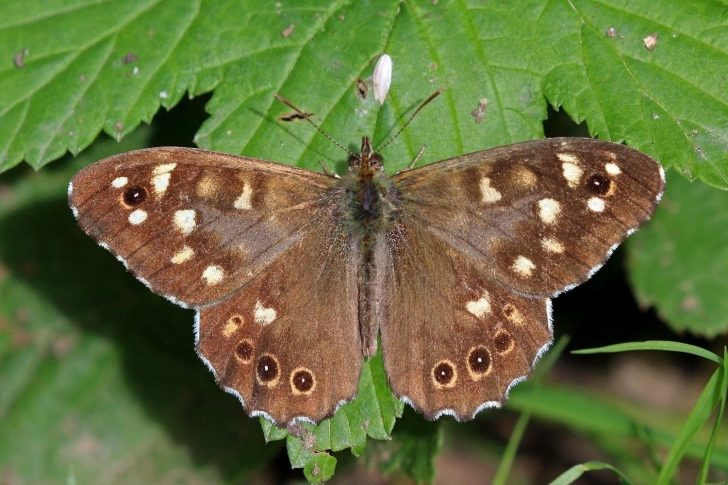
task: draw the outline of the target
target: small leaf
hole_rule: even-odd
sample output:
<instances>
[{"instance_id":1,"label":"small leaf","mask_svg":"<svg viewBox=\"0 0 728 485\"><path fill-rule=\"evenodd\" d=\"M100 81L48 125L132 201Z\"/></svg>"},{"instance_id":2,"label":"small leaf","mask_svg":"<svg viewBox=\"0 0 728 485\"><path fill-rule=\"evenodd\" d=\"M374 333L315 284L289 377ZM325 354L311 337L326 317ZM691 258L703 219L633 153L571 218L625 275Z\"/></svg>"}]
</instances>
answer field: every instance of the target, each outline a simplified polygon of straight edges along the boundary
<instances>
[{"instance_id":1,"label":"small leaf","mask_svg":"<svg viewBox=\"0 0 728 485\"><path fill-rule=\"evenodd\" d=\"M309 483L316 484L324 483L333 477L336 466L336 459L327 453L318 453L313 456L313 459L309 460L304 467L304 474Z\"/></svg>"},{"instance_id":2,"label":"small leaf","mask_svg":"<svg viewBox=\"0 0 728 485\"><path fill-rule=\"evenodd\" d=\"M633 342L611 345L597 348L585 349L581 349L572 351L573 354L586 354L611 353L645 350L652 350L678 352L689 354L701 357L719 364L721 363L721 358L715 354L700 347L684 343L668 341L647 341L643 342Z\"/></svg>"},{"instance_id":3,"label":"small leaf","mask_svg":"<svg viewBox=\"0 0 728 485\"><path fill-rule=\"evenodd\" d=\"M568 485L575 482L587 472L601 470L608 470L613 472L617 477L620 484L631 484L632 482L619 470L610 464L596 461L591 461L581 464L575 465L551 482L550 485Z\"/></svg>"},{"instance_id":4,"label":"small leaf","mask_svg":"<svg viewBox=\"0 0 728 485\"><path fill-rule=\"evenodd\" d=\"M388 460L383 463L381 467L384 473L391 473L397 471L403 472L414 478L417 483L432 483L435 473L434 460L443 443L443 436L441 424L427 422L418 416L411 415L400 422L392 444L394 450Z\"/></svg>"}]
</instances>

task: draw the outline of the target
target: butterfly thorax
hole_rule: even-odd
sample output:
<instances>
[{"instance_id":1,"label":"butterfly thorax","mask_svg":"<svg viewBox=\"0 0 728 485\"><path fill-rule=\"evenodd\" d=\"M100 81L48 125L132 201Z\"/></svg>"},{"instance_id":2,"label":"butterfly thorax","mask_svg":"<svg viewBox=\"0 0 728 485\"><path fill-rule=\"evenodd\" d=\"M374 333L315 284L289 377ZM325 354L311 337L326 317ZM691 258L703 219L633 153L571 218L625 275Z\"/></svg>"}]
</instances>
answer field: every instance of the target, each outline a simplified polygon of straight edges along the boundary
<instances>
[{"instance_id":1,"label":"butterfly thorax","mask_svg":"<svg viewBox=\"0 0 728 485\"><path fill-rule=\"evenodd\" d=\"M392 219L395 206L396 192L390 179L383 170L383 161L381 156L373 150L368 137L363 137L361 153L350 157L348 162L349 166L348 172L342 179L342 185L344 193L340 207L345 223L351 231L362 243L362 249L367 249L374 239L385 230Z\"/></svg>"}]
</instances>

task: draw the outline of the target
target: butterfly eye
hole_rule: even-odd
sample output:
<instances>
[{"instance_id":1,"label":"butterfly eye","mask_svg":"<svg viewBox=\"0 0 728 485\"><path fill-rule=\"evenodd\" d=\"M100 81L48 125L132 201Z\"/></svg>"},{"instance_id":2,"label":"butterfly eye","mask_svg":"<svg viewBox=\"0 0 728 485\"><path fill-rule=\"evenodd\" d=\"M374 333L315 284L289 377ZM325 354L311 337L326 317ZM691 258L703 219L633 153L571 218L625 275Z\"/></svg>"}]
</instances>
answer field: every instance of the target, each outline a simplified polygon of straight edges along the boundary
<instances>
[{"instance_id":1,"label":"butterfly eye","mask_svg":"<svg viewBox=\"0 0 728 485\"><path fill-rule=\"evenodd\" d=\"M142 203L146 200L147 196L147 192L145 188L141 186L132 186L124 191L123 196L123 200L126 205L132 207L136 206Z\"/></svg>"},{"instance_id":2,"label":"butterfly eye","mask_svg":"<svg viewBox=\"0 0 728 485\"><path fill-rule=\"evenodd\" d=\"M370 165L372 169L377 170L381 170L383 166L383 158L377 153L373 153L371 157L370 158Z\"/></svg>"},{"instance_id":3,"label":"butterfly eye","mask_svg":"<svg viewBox=\"0 0 728 485\"><path fill-rule=\"evenodd\" d=\"M275 385L277 382L279 374L279 366L276 358L269 354L264 354L258 359L257 368L257 374L260 381L267 385Z\"/></svg>"},{"instance_id":4,"label":"butterfly eye","mask_svg":"<svg viewBox=\"0 0 728 485\"><path fill-rule=\"evenodd\" d=\"M589 190L593 193L597 195L603 195L607 194L610 190L612 184L609 178L597 173L589 177L587 181L587 186Z\"/></svg>"}]
</instances>

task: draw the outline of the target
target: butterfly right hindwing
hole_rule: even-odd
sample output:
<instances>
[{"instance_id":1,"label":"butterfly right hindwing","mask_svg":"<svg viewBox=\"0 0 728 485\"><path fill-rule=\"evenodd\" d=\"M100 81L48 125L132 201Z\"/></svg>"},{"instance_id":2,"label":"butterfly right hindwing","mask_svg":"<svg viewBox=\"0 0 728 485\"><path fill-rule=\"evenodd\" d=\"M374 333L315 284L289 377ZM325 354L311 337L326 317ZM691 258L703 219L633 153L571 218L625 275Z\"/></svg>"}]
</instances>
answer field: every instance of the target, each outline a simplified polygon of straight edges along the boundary
<instances>
[{"instance_id":1,"label":"butterfly right hindwing","mask_svg":"<svg viewBox=\"0 0 728 485\"><path fill-rule=\"evenodd\" d=\"M482 407L501 406L511 385L530 373L535 360L552 342L550 319L550 300L516 293L489 277L487 266L464 256L434 235L418 221L402 221L388 236L387 249L381 248L380 255L379 284L382 288L384 305L381 315L381 334L385 367L392 390L398 396L405 399L428 418L433 419L443 414L450 414L461 420L471 419Z\"/></svg>"}]
</instances>

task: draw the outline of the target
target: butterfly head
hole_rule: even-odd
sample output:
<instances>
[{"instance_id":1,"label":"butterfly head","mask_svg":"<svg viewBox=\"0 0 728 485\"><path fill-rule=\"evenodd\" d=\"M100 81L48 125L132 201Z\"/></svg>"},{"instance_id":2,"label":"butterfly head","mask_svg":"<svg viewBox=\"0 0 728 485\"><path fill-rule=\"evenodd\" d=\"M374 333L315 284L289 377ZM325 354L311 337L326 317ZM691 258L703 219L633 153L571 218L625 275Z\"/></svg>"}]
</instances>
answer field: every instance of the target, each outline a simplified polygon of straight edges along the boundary
<instances>
[{"instance_id":1,"label":"butterfly head","mask_svg":"<svg viewBox=\"0 0 728 485\"><path fill-rule=\"evenodd\" d=\"M383 170L383 159L380 154L376 153L372 146L369 138L365 136L362 140L361 150L359 154L352 154L349 158L348 163L350 172L355 172L364 177L370 177Z\"/></svg>"}]
</instances>

